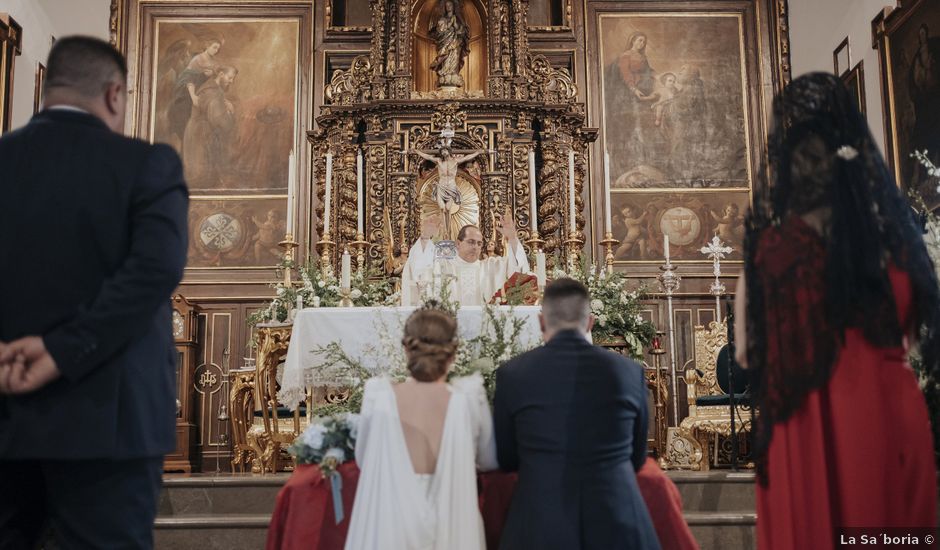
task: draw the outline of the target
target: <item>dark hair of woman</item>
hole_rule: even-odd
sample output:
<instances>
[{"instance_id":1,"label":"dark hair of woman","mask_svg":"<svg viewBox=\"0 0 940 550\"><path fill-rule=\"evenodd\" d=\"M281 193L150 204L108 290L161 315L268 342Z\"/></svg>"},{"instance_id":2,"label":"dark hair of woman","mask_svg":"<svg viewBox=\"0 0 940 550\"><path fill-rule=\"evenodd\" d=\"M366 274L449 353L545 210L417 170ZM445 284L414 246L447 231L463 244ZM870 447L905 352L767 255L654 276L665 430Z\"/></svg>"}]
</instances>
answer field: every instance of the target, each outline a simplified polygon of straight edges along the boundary
<instances>
[{"instance_id":1,"label":"dark hair of woman","mask_svg":"<svg viewBox=\"0 0 940 550\"><path fill-rule=\"evenodd\" d=\"M940 293L934 268L926 249L917 216L895 183L856 104L841 80L829 73L813 73L794 80L774 101L772 126L768 145L768 166L762 175L765 185L757 192L747 223L745 275L747 280L747 357L751 370L751 388L757 408L753 451L762 483L766 483L763 465L775 423L787 420L800 407L810 392L828 383L847 329L859 329L869 343L879 347L900 347L907 329L913 326L926 371L935 380L940 366ZM888 266L904 271L911 281L913 321L898 318ZM773 273L757 257L767 244L792 253L792 259L776 259ZM820 213L822 233L799 230L802 215ZM777 245L767 241L781 236L787 241Z\"/></svg>"},{"instance_id":2,"label":"dark hair of woman","mask_svg":"<svg viewBox=\"0 0 940 550\"><path fill-rule=\"evenodd\" d=\"M406 322L402 341L407 359L407 368L410 374L415 380L423 382L434 382L445 376L456 354L458 344L457 335L457 324L454 317L443 311L432 309L421 309L414 312Z\"/></svg>"}]
</instances>

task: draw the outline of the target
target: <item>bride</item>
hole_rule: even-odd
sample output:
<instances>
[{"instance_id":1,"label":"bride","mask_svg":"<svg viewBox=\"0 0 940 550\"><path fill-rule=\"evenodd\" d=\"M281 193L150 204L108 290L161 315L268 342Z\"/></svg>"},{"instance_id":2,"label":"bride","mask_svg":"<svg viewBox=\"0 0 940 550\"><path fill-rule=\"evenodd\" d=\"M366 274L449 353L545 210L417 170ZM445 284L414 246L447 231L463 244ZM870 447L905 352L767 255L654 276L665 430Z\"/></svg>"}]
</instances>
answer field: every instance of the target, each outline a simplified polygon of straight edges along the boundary
<instances>
[{"instance_id":1,"label":"bride","mask_svg":"<svg viewBox=\"0 0 940 550\"><path fill-rule=\"evenodd\" d=\"M476 470L496 469L497 465L491 416L481 378L478 374L446 384L447 373L455 358L457 346L456 320L440 310L422 309L412 314L406 323L403 340L410 378L395 385L383 376L366 381L356 448L356 459L361 470L345 550L483 550L485 546L483 524L478 505Z\"/></svg>"}]
</instances>

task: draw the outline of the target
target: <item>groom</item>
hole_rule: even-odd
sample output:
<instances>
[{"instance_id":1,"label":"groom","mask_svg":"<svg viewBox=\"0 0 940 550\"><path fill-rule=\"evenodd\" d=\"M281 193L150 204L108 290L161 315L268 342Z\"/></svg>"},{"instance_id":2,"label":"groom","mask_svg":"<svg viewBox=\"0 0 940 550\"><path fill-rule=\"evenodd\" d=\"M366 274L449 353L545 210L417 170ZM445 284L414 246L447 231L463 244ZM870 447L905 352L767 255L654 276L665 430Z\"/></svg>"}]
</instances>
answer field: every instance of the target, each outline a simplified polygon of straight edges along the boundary
<instances>
[{"instance_id":1,"label":"groom","mask_svg":"<svg viewBox=\"0 0 940 550\"><path fill-rule=\"evenodd\" d=\"M498 460L502 470L520 472L500 546L501 550L531 549L562 550L659 549L659 542L634 474L644 463L646 456L647 418L646 385L639 364L590 344L587 336L593 324L587 287L571 279L559 279L545 287L540 321L546 345L519 356L497 370L494 415Z\"/></svg>"}]
</instances>

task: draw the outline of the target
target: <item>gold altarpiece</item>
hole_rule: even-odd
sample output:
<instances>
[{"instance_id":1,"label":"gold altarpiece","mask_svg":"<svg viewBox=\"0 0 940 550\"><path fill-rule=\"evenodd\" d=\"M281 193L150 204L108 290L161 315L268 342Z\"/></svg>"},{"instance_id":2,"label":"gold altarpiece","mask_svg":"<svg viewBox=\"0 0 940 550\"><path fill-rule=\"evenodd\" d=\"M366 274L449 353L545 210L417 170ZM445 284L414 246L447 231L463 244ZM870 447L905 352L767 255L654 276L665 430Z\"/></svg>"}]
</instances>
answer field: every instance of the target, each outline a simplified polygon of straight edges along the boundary
<instances>
[{"instance_id":1,"label":"gold altarpiece","mask_svg":"<svg viewBox=\"0 0 940 550\"><path fill-rule=\"evenodd\" d=\"M329 244L320 248L322 259L335 266L344 248L360 243L366 263L391 269L417 238L421 220L434 210L428 191L438 178L433 164L403 151L437 150L444 128L454 129L451 147L456 151L486 151L461 167L456 178L464 201L453 227L473 222L481 226L488 253L502 254L503 243L497 239L496 220L507 208L511 210L521 239L529 245L541 244L550 259L579 255L584 242L583 192L587 166L598 129L586 127L585 107L569 72L553 67L546 56L530 53L526 31L527 1L499 0L485 5L464 1L462 13L480 16L478 29L469 15L470 51L462 71L467 85L455 91L427 89L437 78L428 65L427 38L423 33L437 0L401 5L383 0L372 0L373 27L370 54L356 57L347 70L336 70L327 85L314 132L309 132L316 194L316 232L323 237L327 152L333 155ZM364 158L365 218L363 240L357 236L357 153L361 148ZM531 234L529 151L536 151L538 235ZM576 233L570 233L568 150L575 151L575 187ZM473 89L485 81L486 89Z\"/></svg>"}]
</instances>

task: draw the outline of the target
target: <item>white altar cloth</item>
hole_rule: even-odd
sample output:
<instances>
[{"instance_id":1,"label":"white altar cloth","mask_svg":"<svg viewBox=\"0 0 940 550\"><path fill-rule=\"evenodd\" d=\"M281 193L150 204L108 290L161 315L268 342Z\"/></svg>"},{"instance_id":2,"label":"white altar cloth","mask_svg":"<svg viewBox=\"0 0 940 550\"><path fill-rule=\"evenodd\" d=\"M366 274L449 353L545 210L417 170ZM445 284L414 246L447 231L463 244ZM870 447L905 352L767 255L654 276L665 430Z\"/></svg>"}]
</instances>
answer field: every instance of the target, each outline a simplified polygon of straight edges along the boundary
<instances>
[{"instance_id":1,"label":"white altar cloth","mask_svg":"<svg viewBox=\"0 0 940 550\"><path fill-rule=\"evenodd\" d=\"M281 404L295 409L304 398L308 379L307 372L320 364L321 360L314 351L335 342L339 344L348 357L361 363L363 367L378 372L393 367L394 358L383 357L376 352L382 349L382 337L396 343L399 350L405 321L416 307L385 307L307 308L297 312L294 322L284 368L279 397ZM534 347L542 341L538 317L541 306L494 306L499 313L504 314L512 310L514 317L527 320L518 343L526 348ZM484 325L484 306L463 306L458 311L458 334L461 340L468 340L478 335Z\"/></svg>"}]
</instances>

